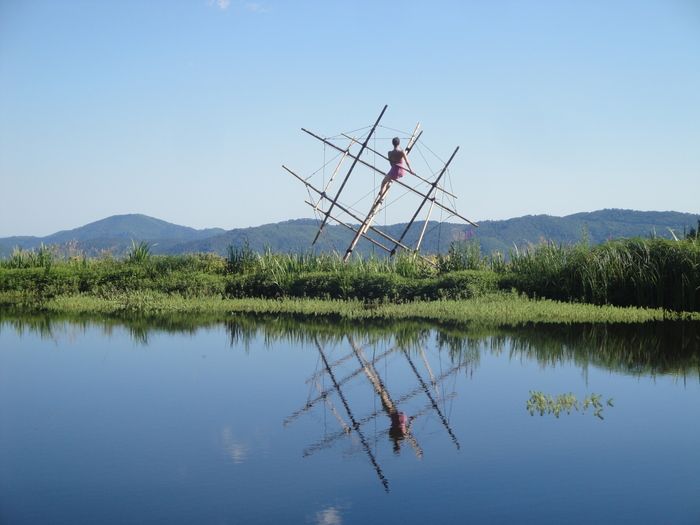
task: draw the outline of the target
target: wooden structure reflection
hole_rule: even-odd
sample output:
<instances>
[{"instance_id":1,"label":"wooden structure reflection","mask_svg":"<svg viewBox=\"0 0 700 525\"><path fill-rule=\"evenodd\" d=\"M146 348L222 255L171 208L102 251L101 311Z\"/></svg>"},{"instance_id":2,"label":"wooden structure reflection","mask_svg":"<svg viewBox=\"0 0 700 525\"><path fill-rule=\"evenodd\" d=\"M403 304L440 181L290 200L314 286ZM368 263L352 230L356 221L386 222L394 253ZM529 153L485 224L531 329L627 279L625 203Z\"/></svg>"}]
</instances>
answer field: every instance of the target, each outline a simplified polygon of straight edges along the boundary
<instances>
[{"instance_id":1,"label":"wooden structure reflection","mask_svg":"<svg viewBox=\"0 0 700 525\"><path fill-rule=\"evenodd\" d=\"M416 421L428 415L434 415L456 448L460 449L460 444L450 424L449 415L445 409L446 403L455 397L454 391L446 394L445 387L449 378L455 378L456 374L468 364L460 355L447 369L436 375L423 348L412 350L395 346L376 354L377 348L373 348L372 356L350 335L340 346L347 353L334 359L332 353L335 349L326 349L318 338L314 337L314 345L319 355L318 368L306 381L315 393L309 395L307 402L283 421L285 427L316 408L332 415L339 428L330 433L324 424L324 437L303 449L303 456L307 457L321 450L330 448L339 442L359 441L360 449L367 457L385 490L389 492L389 482L379 462L379 443L388 436L393 447L394 453L398 454L403 443L407 443L418 459L424 458L424 451L414 430ZM386 379L389 358L395 357L409 365L407 375L413 386L399 395L392 395ZM358 390L360 382L370 386L373 398L379 401L379 407L363 415L357 414L357 406L361 405L361 394L366 401L367 389ZM381 414L389 417L389 427L378 431L376 423ZM427 403L416 406L416 397L425 396ZM405 405L412 400L411 415L404 412L410 409ZM385 378L380 372L382 363L385 368ZM356 365L348 372L348 367L354 361ZM370 425L371 421L375 423L373 434ZM403 378L403 390L407 389Z\"/></svg>"}]
</instances>

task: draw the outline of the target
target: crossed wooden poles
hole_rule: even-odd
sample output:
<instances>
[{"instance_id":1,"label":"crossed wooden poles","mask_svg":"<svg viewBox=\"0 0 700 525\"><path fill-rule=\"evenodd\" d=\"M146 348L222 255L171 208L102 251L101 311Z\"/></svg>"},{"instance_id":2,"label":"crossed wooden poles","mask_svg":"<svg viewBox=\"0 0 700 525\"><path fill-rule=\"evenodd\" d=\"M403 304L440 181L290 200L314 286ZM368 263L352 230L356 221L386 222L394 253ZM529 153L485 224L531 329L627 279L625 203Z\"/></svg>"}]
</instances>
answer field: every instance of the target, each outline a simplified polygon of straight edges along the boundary
<instances>
[{"instance_id":1,"label":"crossed wooden poles","mask_svg":"<svg viewBox=\"0 0 700 525\"><path fill-rule=\"evenodd\" d=\"M430 378L427 382L420 373L407 350L395 347L370 360L364 354L362 349L351 336L347 336L351 352L337 361L330 362L323 347L316 337L314 342L323 364L323 370L312 375L307 381L314 384L318 392L317 398L311 399L301 408L285 419L283 423L286 426L323 400L339 423L341 430L326 436L320 441L306 448L302 454L306 457L317 451L328 447L343 437L354 432L358 437L363 450L367 456L385 490L389 492L389 483L363 431L362 427L382 414L390 415L398 413L399 405L421 393L425 394L429 402L421 409L410 417L412 421L430 411L434 411L458 450L460 445L436 399L439 395L438 384L459 371L466 364L461 361L436 378L421 348L420 352ZM419 386L397 398L393 398L377 371L376 364L396 351L402 353L407 360ZM363 373L381 401L382 408L362 418L358 418L353 411L350 401L343 390L343 385L353 378ZM360 366L344 378L338 378L334 369L354 357ZM423 450L408 426L403 437L410 445L419 459L423 457ZM326 374L331 380L332 386L324 390L319 382L319 377ZM342 413L332 402L330 396L336 392L343 406ZM435 395L431 391L428 382L432 385ZM349 423L344 420L347 416Z\"/></svg>"},{"instance_id":2,"label":"crossed wooden poles","mask_svg":"<svg viewBox=\"0 0 700 525\"><path fill-rule=\"evenodd\" d=\"M340 197L355 167L360 164L383 176L384 172L361 158L365 151L371 152L388 161L387 157L368 146L368 145L388 107L386 104L368 133L362 142L351 136L343 134L350 141L348 146L344 149L325 138L302 127L304 132L340 153L340 159L325 188L320 189L284 165L282 167L320 197L317 202L304 201L315 210L320 210L323 216L321 223L312 243L315 244L330 219L352 231L354 235L344 255L344 262L349 259L360 239L363 238L387 252L391 256L395 255L399 248L419 254L420 249L433 209L437 207L474 226L478 225L460 214L452 208L442 203L436 196L438 191L454 198L457 197L439 185L460 147L457 147L432 180L423 177L414 171L406 169L410 175L429 185L428 191L422 191L401 180L391 180L375 198L366 216L362 217L341 202ZM393 182L422 198L420 204L399 237L395 238L378 229L372 224L381 208L388 190ZM405 241L406 236L428 202L429 208L415 247L409 247ZM331 184L347 157L353 160L334 197L327 193ZM417 124L404 152L408 155L421 138L422 132ZM336 209L358 222L357 226L338 216ZM356 154L351 152L352 145L359 145L360 149ZM381 237L382 241L368 235L370 231ZM321 203L327 204L327 209L321 209ZM428 258L422 257L426 262L431 262Z\"/></svg>"}]
</instances>

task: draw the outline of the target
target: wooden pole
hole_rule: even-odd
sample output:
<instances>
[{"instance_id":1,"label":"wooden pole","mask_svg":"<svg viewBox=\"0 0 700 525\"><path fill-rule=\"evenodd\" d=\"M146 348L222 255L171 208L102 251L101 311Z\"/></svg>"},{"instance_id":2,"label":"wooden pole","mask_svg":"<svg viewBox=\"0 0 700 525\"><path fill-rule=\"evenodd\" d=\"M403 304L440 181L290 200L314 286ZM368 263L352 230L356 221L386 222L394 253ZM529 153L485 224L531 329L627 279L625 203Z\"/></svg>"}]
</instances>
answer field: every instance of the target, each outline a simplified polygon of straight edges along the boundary
<instances>
[{"instance_id":1,"label":"wooden pole","mask_svg":"<svg viewBox=\"0 0 700 525\"><path fill-rule=\"evenodd\" d=\"M365 451L371 462L382 484L388 493L389 487L388 481L384 475L368 443L361 430L361 427L355 418L350 408L349 404L336 379L331 367L330 367L324 352L319 342L315 339L316 346L320 354L325 367L337 391L348 416L352 424L352 428L358 435Z\"/></svg>"},{"instance_id":2,"label":"wooden pole","mask_svg":"<svg viewBox=\"0 0 700 525\"><path fill-rule=\"evenodd\" d=\"M430 378L431 384L432 384L438 399L440 398L440 394L434 374L430 365L426 357L424 352L423 347L419 347L419 352L422 358L424 364L428 372Z\"/></svg>"},{"instance_id":3,"label":"wooden pole","mask_svg":"<svg viewBox=\"0 0 700 525\"><path fill-rule=\"evenodd\" d=\"M334 387L325 390L316 397L310 400L302 407L296 410L283 421L283 426L287 426L297 419L316 405L320 401L334 390ZM357 369L339 381L337 386L341 386L362 373L362 369ZM373 363L377 362L389 354L397 350L397 348L391 348L378 356L372 361Z\"/></svg>"},{"instance_id":4,"label":"wooden pole","mask_svg":"<svg viewBox=\"0 0 700 525\"><path fill-rule=\"evenodd\" d=\"M385 105L366 138L357 156L352 156L354 160L347 173L337 193L325 215L325 216L312 243L313 246L318 239L329 217L331 212L347 182L359 159L364 150L367 146L372 135L376 129L388 106Z\"/></svg>"},{"instance_id":5,"label":"wooden pole","mask_svg":"<svg viewBox=\"0 0 700 525\"><path fill-rule=\"evenodd\" d=\"M374 366L367 361L361 348L357 346L351 336L348 336L348 340L358 360L360 365L364 369L365 374L372 385L375 391L380 398L387 414L391 417L392 413L398 413L398 408L392 399L388 391L382 381ZM423 457L423 451L415 438L412 434L409 429L406 429L405 436L419 459Z\"/></svg>"},{"instance_id":6,"label":"wooden pole","mask_svg":"<svg viewBox=\"0 0 700 525\"><path fill-rule=\"evenodd\" d=\"M370 230L385 238L392 243L396 243L396 240L391 237L380 230L370 225ZM386 251L388 253L392 250L369 236L365 236L365 239ZM329 216L339 224L354 232L358 231L357 229L334 216ZM434 266L436 264L430 259L419 255L425 262ZM357 220L362 220L349 212L345 212L351 215L351 217ZM411 249L402 243L399 246L407 250ZM310 202L305 200L306 204L314 208L316 207ZM337 205L338 208L344 211L340 205Z\"/></svg>"},{"instance_id":7,"label":"wooden pole","mask_svg":"<svg viewBox=\"0 0 700 525\"><path fill-rule=\"evenodd\" d=\"M352 351L341 358L329 364L333 368L334 368L355 357ZM326 371L317 371L304 381L307 384L311 383L316 380L323 375ZM323 392L318 392L321 393Z\"/></svg>"},{"instance_id":8,"label":"wooden pole","mask_svg":"<svg viewBox=\"0 0 700 525\"><path fill-rule=\"evenodd\" d=\"M371 225L379 211L382 203L386 196L390 183L390 181L385 188L382 181L382 191L376 196L370 209L359 230L348 247L342 261L347 262L361 237L365 236L368 229ZM417 125L409 140L407 148L412 148L420 124ZM381 156L378 152L374 152L379 154Z\"/></svg>"},{"instance_id":9,"label":"wooden pole","mask_svg":"<svg viewBox=\"0 0 700 525\"><path fill-rule=\"evenodd\" d=\"M478 225L454 210L435 200L435 205L441 208L453 215L478 228ZM302 131L325 143L338 151L343 152L344 150L331 142L321 137L306 129L302 128ZM434 200L434 197L430 197L416 189L404 183L400 179L393 182L425 198ZM347 155L355 159L360 163L380 174L383 176L386 174L371 164L350 153Z\"/></svg>"},{"instance_id":10,"label":"wooden pole","mask_svg":"<svg viewBox=\"0 0 700 525\"><path fill-rule=\"evenodd\" d=\"M323 198L330 200L330 198L323 192L297 174L289 168L284 165L282 167L289 173L321 196ZM336 207L347 214L354 219L361 223L364 221L361 218L350 210L339 203L336 203ZM398 241L392 237L378 229L370 225L370 230L371 230L392 243L396 244ZM399 246L404 249L409 250L411 249L404 244L399 243ZM429 259L422 257L426 262L434 265L434 263ZM330 217L338 222L342 224L336 217ZM304 201L316 209L317 206Z\"/></svg>"},{"instance_id":11,"label":"wooden pole","mask_svg":"<svg viewBox=\"0 0 700 525\"><path fill-rule=\"evenodd\" d=\"M423 131L418 132L418 131L420 127L420 122L418 122L416 126L406 147L406 154L410 153L413 147L418 141L422 135Z\"/></svg>"},{"instance_id":12,"label":"wooden pole","mask_svg":"<svg viewBox=\"0 0 700 525\"><path fill-rule=\"evenodd\" d=\"M370 239L366 235L367 230L371 227L371 224L379 211L381 203L383 199L383 195L378 195L373 202L372 206L368 214L357 231L355 236L348 247L342 261L347 262L351 255L360 238L364 237ZM391 249L386 250L390 253Z\"/></svg>"},{"instance_id":13,"label":"wooden pole","mask_svg":"<svg viewBox=\"0 0 700 525\"><path fill-rule=\"evenodd\" d=\"M351 432L351 429L346 423L342 417L338 412L332 402L330 397L325 397L324 400L326 405L334 416L345 433L348 434ZM318 380L314 380L314 384L318 393L322 393L322 388Z\"/></svg>"},{"instance_id":14,"label":"wooden pole","mask_svg":"<svg viewBox=\"0 0 700 525\"><path fill-rule=\"evenodd\" d=\"M431 185L432 187L421 203L414 214L411 220L407 225L399 239L399 241L403 241L403 239L409 230L422 208L428 200L432 199L434 203L439 205L431 195L435 190L440 180L445 173L449 165L456 155L459 149L458 145L444 166L434 182ZM396 253L397 244L391 251L391 256Z\"/></svg>"},{"instance_id":15,"label":"wooden pole","mask_svg":"<svg viewBox=\"0 0 700 525\"><path fill-rule=\"evenodd\" d=\"M441 411L431 394L423 379L420 375L408 352L404 348L403 353L417 378L423 390L426 394L431 404L438 415L443 425L457 448L460 449L460 445L457 439L449 425L449 423Z\"/></svg>"},{"instance_id":16,"label":"wooden pole","mask_svg":"<svg viewBox=\"0 0 700 525\"><path fill-rule=\"evenodd\" d=\"M329 217L335 221L339 224L354 232L356 236L359 235L360 230L359 230L348 224L340 220L331 214ZM378 241L370 237L366 236L364 238L379 247L388 253L390 253L391 249L382 244ZM305 203L315 209L313 202L305 201Z\"/></svg>"},{"instance_id":17,"label":"wooden pole","mask_svg":"<svg viewBox=\"0 0 700 525\"><path fill-rule=\"evenodd\" d=\"M421 232L418 240L416 245L415 252L417 253L419 252L422 241L425 234L430 217L431 216L435 201L431 201L431 204L427 215Z\"/></svg>"},{"instance_id":18,"label":"wooden pole","mask_svg":"<svg viewBox=\"0 0 700 525\"><path fill-rule=\"evenodd\" d=\"M304 449L303 456L306 457L320 450L329 446L334 442L346 435L343 431L337 433L331 434L325 437L320 441L315 443ZM409 392L396 400L397 405L414 397L425 390L419 385ZM442 381L462 368L465 364L461 363L454 366L435 379L438 382ZM384 412L383 408L375 411L358 421L362 425L371 422ZM431 403L428 403L427 408L431 410L435 409ZM446 396L445 399L447 399L451 396Z\"/></svg>"},{"instance_id":19,"label":"wooden pole","mask_svg":"<svg viewBox=\"0 0 700 525\"><path fill-rule=\"evenodd\" d=\"M339 161L327 183L323 190L325 194L328 190L332 182L339 171L345 159L346 159L351 147L355 141L354 137L349 137L351 141L347 149L343 152ZM317 205L315 208L317 209Z\"/></svg>"},{"instance_id":20,"label":"wooden pole","mask_svg":"<svg viewBox=\"0 0 700 525\"><path fill-rule=\"evenodd\" d=\"M415 176L422 181L428 184L432 184L430 180L424 178L408 168L404 168L407 172ZM388 162L389 160L387 156L369 147L365 148L370 152L379 156ZM456 199L458 197L442 187L438 187L437 189L452 197ZM348 138L354 142L360 144L357 140L344 134L341 134L345 137ZM407 155L410 151L407 146L406 151Z\"/></svg>"}]
</instances>

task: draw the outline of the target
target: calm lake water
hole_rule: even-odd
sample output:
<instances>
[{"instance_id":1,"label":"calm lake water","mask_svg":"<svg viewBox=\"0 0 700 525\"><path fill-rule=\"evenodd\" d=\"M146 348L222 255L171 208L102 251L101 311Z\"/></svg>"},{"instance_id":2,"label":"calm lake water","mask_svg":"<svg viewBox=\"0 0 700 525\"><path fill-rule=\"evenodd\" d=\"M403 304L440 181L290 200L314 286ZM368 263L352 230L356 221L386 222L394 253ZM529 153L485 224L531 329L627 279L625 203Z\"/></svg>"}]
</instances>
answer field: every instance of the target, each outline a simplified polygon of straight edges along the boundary
<instances>
[{"instance_id":1,"label":"calm lake water","mask_svg":"<svg viewBox=\"0 0 700 525\"><path fill-rule=\"evenodd\" d=\"M642 327L573 327L442 330L419 325L344 326L242 318L223 324L177 320L160 327L141 320L129 322L76 322L34 318L4 320L0 325L0 522L9 524L156 523L248 524L267 523L353 524L362 523L700 523L700 330L697 325L646 325ZM581 403L592 394L600 395L602 408L532 416L526 407L532 390L555 396L571 392Z\"/></svg>"}]
</instances>

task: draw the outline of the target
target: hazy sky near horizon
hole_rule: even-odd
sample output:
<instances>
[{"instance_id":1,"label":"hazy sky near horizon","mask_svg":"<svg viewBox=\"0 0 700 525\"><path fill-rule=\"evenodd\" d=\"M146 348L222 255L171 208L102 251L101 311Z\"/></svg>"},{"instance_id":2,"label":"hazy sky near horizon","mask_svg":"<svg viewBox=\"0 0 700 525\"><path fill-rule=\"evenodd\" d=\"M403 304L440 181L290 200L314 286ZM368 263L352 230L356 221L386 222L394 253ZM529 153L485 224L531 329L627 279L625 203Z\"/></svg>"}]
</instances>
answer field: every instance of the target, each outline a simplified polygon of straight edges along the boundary
<instances>
[{"instance_id":1,"label":"hazy sky near horizon","mask_svg":"<svg viewBox=\"0 0 700 525\"><path fill-rule=\"evenodd\" d=\"M449 175L461 214L479 220L543 213L561 215L610 207L700 212L700 0L460 1L270 1L203 0L155 1L0 0L0 235L44 235L116 214L142 213L192 227L244 227L311 215L304 188L281 169L283 162L306 176L323 163L324 148L298 129L303 126L327 136L371 124L384 104L390 105L382 124L406 131L421 121L427 146L445 159L458 144L462 146ZM398 223L410 217L409 202L389 209L382 220ZM389 150L390 130L380 129L377 149Z\"/></svg>"}]
</instances>

